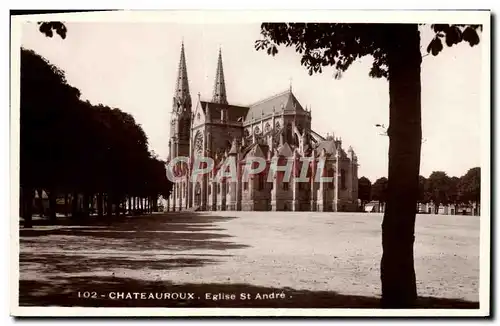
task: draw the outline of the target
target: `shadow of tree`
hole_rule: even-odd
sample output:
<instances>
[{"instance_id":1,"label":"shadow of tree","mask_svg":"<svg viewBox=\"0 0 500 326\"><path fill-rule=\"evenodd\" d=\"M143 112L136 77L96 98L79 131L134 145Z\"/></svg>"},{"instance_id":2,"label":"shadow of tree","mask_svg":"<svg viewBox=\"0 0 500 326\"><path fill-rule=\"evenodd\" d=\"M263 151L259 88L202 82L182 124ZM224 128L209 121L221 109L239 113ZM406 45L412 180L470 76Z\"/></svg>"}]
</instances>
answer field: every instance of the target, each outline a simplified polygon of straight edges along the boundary
<instances>
[{"instance_id":1,"label":"shadow of tree","mask_svg":"<svg viewBox=\"0 0 500 326\"><path fill-rule=\"evenodd\" d=\"M367 308L371 309L380 307L380 300L376 297L372 297L340 294L333 291L312 291L287 288L276 288L264 287L247 284L176 284L166 281L146 281L128 278L104 277L70 277L61 282L55 284L49 281L20 281L20 306L113 307L186 307L267 308ZM460 300L430 297L420 297L415 308L450 309L479 309L479 303ZM84 292L88 292L89 298L84 298ZM148 298L151 292L156 298ZM212 299L219 295L223 296L216 300ZM192 293L191 299L187 293ZM126 299L129 292L131 297ZM141 300L141 293L145 294Z\"/></svg>"},{"instance_id":2,"label":"shadow of tree","mask_svg":"<svg viewBox=\"0 0 500 326\"><path fill-rule=\"evenodd\" d=\"M48 254L38 255L40 254L21 254L20 258L23 264L38 264L43 265L43 273L80 273L121 268L121 269L138 270L144 270L144 269L161 271L178 268L195 267L200 267L209 264L215 264L219 260L211 259L189 257L169 258L159 258L152 255L141 255L139 259L132 257L125 257L101 256L97 257L82 255ZM230 255L220 255L216 257L226 257Z\"/></svg>"},{"instance_id":3,"label":"shadow of tree","mask_svg":"<svg viewBox=\"0 0 500 326\"><path fill-rule=\"evenodd\" d=\"M19 302L20 306L69 306L92 307L225 307L298 308L379 308L379 298L373 297L340 294L333 291L312 291L288 288L278 289L247 284L174 284L168 281L134 279L114 276L82 276L77 273L119 268L131 270L147 269L155 272L192 267L199 267L209 264L216 264L231 256L226 250L245 248L250 246L229 241L233 236L217 232L224 231L223 222L236 218L207 215L195 212L175 213L127 217L108 221L95 219L85 225L65 224L61 221L54 227L27 229L20 230L21 252L20 256L21 274L29 268L37 280L20 279ZM429 297L420 297L417 308L446 308L479 309L479 303L460 300ZM162 294L163 299L114 299L109 296L113 292ZM195 293L192 300L165 299L165 293L189 293ZM206 297L208 293L234 295L234 300L214 300ZM189 250L217 250L222 254L208 253L184 253ZM83 291L91 294L97 290L97 298L83 298ZM277 293L278 297L265 299L264 294ZM164 249L170 251L164 254L155 253ZM55 248L65 250L56 253ZM257 298L258 293L263 299Z\"/></svg>"},{"instance_id":4,"label":"shadow of tree","mask_svg":"<svg viewBox=\"0 0 500 326\"><path fill-rule=\"evenodd\" d=\"M53 228L20 229L20 246L28 244L35 247L46 246L63 248L67 250L110 250L133 251L156 250L175 250L179 251L200 249L207 250L219 250L240 249L248 247L248 245L234 243L226 240L233 237L231 235L213 232L225 231L220 227L216 227L215 223L226 221L235 217L221 217L190 212L171 214L159 214L143 216L125 217L110 223L100 220L94 220L94 224L76 227L72 225L59 224ZM50 240L42 244L41 238L50 236Z\"/></svg>"}]
</instances>

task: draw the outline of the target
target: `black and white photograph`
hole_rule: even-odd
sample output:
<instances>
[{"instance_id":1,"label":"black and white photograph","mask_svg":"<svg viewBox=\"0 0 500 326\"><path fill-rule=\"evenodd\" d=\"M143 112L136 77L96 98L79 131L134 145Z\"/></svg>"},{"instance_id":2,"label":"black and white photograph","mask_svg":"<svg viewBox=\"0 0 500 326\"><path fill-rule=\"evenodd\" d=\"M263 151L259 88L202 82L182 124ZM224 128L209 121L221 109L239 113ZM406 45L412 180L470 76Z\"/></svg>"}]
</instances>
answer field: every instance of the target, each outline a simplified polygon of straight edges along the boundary
<instances>
[{"instance_id":1,"label":"black and white photograph","mask_svg":"<svg viewBox=\"0 0 500 326\"><path fill-rule=\"evenodd\" d=\"M478 316L490 316L491 191L490 11L464 11L118 11L17 14L11 15L11 104L10 113L11 217L11 316Z\"/></svg>"}]
</instances>

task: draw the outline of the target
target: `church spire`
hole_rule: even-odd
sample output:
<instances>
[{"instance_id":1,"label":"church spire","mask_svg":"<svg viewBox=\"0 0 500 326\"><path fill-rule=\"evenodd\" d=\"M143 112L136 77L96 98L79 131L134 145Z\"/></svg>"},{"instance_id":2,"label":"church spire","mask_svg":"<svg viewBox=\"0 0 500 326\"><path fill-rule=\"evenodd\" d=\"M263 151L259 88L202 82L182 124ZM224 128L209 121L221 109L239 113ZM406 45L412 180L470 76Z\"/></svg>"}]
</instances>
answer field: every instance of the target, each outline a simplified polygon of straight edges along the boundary
<instances>
[{"instance_id":1,"label":"church spire","mask_svg":"<svg viewBox=\"0 0 500 326\"><path fill-rule=\"evenodd\" d=\"M175 94L175 100L180 104L190 108L191 106L191 99L189 89L187 70L184 46L184 42L182 42L181 49L180 60L178 68L178 73Z\"/></svg>"},{"instance_id":2,"label":"church spire","mask_svg":"<svg viewBox=\"0 0 500 326\"><path fill-rule=\"evenodd\" d=\"M219 53L217 67L216 76L213 94L212 102L216 103L227 104L228 104L227 100L225 84L222 62L222 59L221 50L219 47Z\"/></svg>"}]
</instances>

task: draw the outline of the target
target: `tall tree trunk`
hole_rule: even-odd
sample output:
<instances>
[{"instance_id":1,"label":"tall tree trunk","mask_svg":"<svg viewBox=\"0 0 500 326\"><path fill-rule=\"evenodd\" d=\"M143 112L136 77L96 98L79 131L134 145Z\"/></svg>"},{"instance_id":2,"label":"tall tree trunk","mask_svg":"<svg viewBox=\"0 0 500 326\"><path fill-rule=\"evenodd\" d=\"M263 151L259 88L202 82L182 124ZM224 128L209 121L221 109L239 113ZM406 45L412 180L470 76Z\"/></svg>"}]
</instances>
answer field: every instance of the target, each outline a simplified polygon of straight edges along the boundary
<instances>
[{"instance_id":1,"label":"tall tree trunk","mask_svg":"<svg viewBox=\"0 0 500 326\"><path fill-rule=\"evenodd\" d=\"M77 193L76 191L72 193L72 197L71 202L72 213L71 214L73 219L74 219L78 217L78 191Z\"/></svg>"},{"instance_id":2,"label":"tall tree trunk","mask_svg":"<svg viewBox=\"0 0 500 326\"><path fill-rule=\"evenodd\" d=\"M381 261L382 307L387 308L407 308L414 307L417 299L416 280L414 265L414 253L416 206L419 190L419 176L422 132L421 125L421 84L420 80L421 66L420 37L417 24L398 24L390 27L387 35L389 44L387 48L389 75L390 113L390 125L388 131L388 135L390 139L389 154L388 189L388 197L382 225L382 241L383 253Z\"/></svg>"},{"instance_id":3,"label":"tall tree trunk","mask_svg":"<svg viewBox=\"0 0 500 326\"><path fill-rule=\"evenodd\" d=\"M49 204L49 217L50 221L55 222L56 220L56 191L53 189L48 189L47 192Z\"/></svg>"},{"instance_id":4,"label":"tall tree trunk","mask_svg":"<svg viewBox=\"0 0 500 326\"><path fill-rule=\"evenodd\" d=\"M82 217L85 219L89 217L89 197L88 193L84 192L83 196L82 205Z\"/></svg>"},{"instance_id":5,"label":"tall tree trunk","mask_svg":"<svg viewBox=\"0 0 500 326\"><path fill-rule=\"evenodd\" d=\"M65 191L64 198L64 211L65 217L68 217L69 215L69 194L66 192Z\"/></svg>"},{"instance_id":6,"label":"tall tree trunk","mask_svg":"<svg viewBox=\"0 0 500 326\"><path fill-rule=\"evenodd\" d=\"M103 216L103 196L101 192L98 192L97 195L97 208L98 218L102 218Z\"/></svg>"},{"instance_id":7,"label":"tall tree trunk","mask_svg":"<svg viewBox=\"0 0 500 326\"><path fill-rule=\"evenodd\" d=\"M109 192L107 195L106 211L107 209L107 217L110 218L112 217L113 209L112 205L113 206L112 196Z\"/></svg>"},{"instance_id":8,"label":"tall tree trunk","mask_svg":"<svg viewBox=\"0 0 500 326\"><path fill-rule=\"evenodd\" d=\"M44 215L43 195L43 189L41 188L37 188L36 191L38 195L38 201L36 201L37 207L38 212L40 217L43 217Z\"/></svg>"},{"instance_id":9,"label":"tall tree trunk","mask_svg":"<svg viewBox=\"0 0 500 326\"><path fill-rule=\"evenodd\" d=\"M32 220L33 206L34 192L33 188L29 186L25 186L21 188L22 194L21 199L22 203L22 216L24 220L23 227L26 228L32 228Z\"/></svg>"},{"instance_id":10,"label":"tall tree trunk","mask_svg":"<svg viewBox=\"0 0 500 326\"><path fill-rule=\"evenodd\" d=\"M115 207L115 213L116 217L119 217L120 215L120 201L118 197L117 195L114 201Z\"/></svg>"}]
</instances>

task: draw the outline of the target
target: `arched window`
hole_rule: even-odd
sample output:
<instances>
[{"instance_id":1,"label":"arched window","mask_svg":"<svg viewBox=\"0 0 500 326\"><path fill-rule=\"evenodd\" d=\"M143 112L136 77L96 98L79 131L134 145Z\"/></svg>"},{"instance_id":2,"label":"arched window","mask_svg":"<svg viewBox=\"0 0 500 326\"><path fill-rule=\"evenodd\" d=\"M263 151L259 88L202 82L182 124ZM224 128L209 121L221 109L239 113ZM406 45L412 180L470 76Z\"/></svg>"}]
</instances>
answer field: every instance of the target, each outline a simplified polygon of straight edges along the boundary
<instances>
[{"instance_id":1,"label":"arched window","mask_svg":"<svg viewBox=\"0 0 500 326\"><path fill-rule=\"evenodd\" d=\"M267 122L265 126L265 133L268 133L271 129L271 127L269 122Z\"/></svg>"},{"instance_id":2,"label":"arched window","mask_svg":"<svg viewBox=\"0 0 500 326\"><path fill-rule=\"evenodd\" d=\"M345 170L343 169L342 168L340 172L341 184L341 189L346 189L346 181Z\"/></svg>"},{"instance_id":3,"label":"arched window","mask_svg":"<svg viewBox=\"0 0 500 326\"><path fill-rule=\"evenodd\" d=\"M265 181L263 173L260 173L258 177L258 190L263 190L265 186Z\"/></svg>"},{"instance_id":4,"label":"arched window","mask_svg":"<svg viewBox=\"0 0 500 326\"><path fill-rule=\"evenodd\" d=\"M201 154L203 150L203 137L201 132L199 131L198 130L195 136L194 143L195 152L199 154Z\"/></svg>"},{"instance_id":5,"label":"arched window","mask_svg":"<svg viewBox=\"0 0 500 326\"><path fill-rule=\"evenodd\" d=\"M293 138L293 133L292 124L290 123L288 123L286 127L285 134L286 139L285 140L286 142L291 143Z\"/></svg>"}]
</instances>

